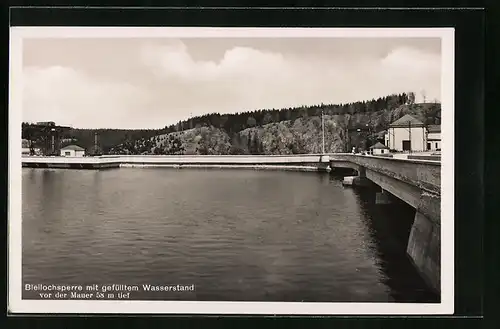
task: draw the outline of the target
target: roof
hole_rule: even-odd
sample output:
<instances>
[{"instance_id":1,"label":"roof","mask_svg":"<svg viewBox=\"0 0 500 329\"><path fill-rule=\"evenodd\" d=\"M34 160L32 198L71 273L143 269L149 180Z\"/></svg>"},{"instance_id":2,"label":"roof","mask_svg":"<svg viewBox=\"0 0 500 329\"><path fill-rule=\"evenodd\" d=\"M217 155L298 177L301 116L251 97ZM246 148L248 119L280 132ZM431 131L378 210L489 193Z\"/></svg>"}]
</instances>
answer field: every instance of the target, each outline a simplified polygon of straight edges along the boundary
<instances>
[{"instance_id":1,"label":"roof","mask_svg":"<svg viewBox=\"0 0 500 329\"><path fill-rule=\"evenodd\" d=\"M388 147L383 144L379 142L377 142L377 143L370 147L370 149L388 149Z\"/></svg>"},{"instance_id":2,"label":"roof","mask_svg":"<svg viewBox=\"0 0 500 329\"><path fill-rule=\"evenodd\" d=\"M440 133L441 131L441 126L439 125L428 125L427 129L429 133Z\"/></svg>"},{"instance_id":3,"label":"roof","mask_svg":"<svg viewBox=\"0 0 500 329\"><path fill-rule=\"evenodd\" d=\"M63 150L71 150L80 151L84 151L85 149L77 145L68 145L60 149Z\"/></svg>"},{"instance_id":4,"label":"roof","mask_svg":"<svg viewBox=\"0 0 500 329\"><path fill-rule=\"evenodd\" d=\"M395 121L388 126L393 127L399 127L418 126L424 126L423 122L422 122L419 120L408 114L407 114Z\"/></svg>"}]
</instances>

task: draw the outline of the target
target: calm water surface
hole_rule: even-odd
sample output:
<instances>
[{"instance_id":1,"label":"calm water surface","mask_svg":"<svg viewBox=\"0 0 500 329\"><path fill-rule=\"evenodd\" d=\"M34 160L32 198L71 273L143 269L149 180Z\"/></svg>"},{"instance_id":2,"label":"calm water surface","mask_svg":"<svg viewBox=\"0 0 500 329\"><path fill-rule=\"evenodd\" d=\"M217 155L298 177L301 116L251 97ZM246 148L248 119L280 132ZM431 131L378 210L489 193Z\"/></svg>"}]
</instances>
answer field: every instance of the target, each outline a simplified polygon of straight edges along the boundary
<instances>
[{"instance_id":1,"label":"calm water surface","mask_svg":"<svg viewBox=\"0 0 500 329\"><path fill-rule=\"evenodd\" d=\"M122 284L195 285L194 292L157 292L141 293L139 298L150 299L244 301L290 301L431 302L436 300L408 260L405 250L414 211L403 203L387 206L374 205L374 193L344 188L338 179L327 174L269 171L235 170L115 169L100 171L25 168L22 173L23 187L23 284ZM37 298L36 294L24 291L24 298Z\"/></svg>"}]
</instances>

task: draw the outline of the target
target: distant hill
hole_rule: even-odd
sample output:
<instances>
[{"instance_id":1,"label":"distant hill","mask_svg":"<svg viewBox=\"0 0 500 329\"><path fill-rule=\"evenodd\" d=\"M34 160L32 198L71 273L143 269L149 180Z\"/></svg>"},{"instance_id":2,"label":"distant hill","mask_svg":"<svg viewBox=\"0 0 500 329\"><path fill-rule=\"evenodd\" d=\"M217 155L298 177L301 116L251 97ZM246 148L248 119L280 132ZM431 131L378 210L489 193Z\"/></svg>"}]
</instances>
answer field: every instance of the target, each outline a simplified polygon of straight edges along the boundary
<instances>
[{"instance_id":1,"label":"distant hill","mask_svg":"<svg viewBox=\"0 0 500 329\"><path fill-rule=\"evenodd\" d=\"M319 115L306 115L276 122L250 122L242 129L219 127L211 125L205 125L178 131L162 133L152 137L139 139L131 143L117 145L109 151L113 154L290 154L321 153L322 143L321 110L326 111L320 107ZM378 141L383 141L383 132L387 129L389 124L406 114L411 114L426 124L440 124L441 108L440 103L427 103L423 104L396 104L392 107L371 112L363 112L339 114L324 114L325 134L325 152L340 152L347 151L353 146L364 149Z\"/></svg>"},{"instance_id":2,"label":"distant hill","mask_svg":"<svg viewBox=\"0 0 500 329\"><path fill-rule=\"evenodd\" d=\"M414 104L414 93L391 95L368 101L362 101L344 104L323 104L291 108L259 110L230 114L213 113L188 119L160 129L127 130L123 129L70 129L64 132L65 143L75 143L92 153L94 149L94 136L97 131L99 138L99 147L104 154L296 154L321 152L321 114L324 113L325 127L325 152L348 151L352 146L365 147L378 140L383 140L383 132L390 123L408 113L413 115L426 124L440 124L441 114L441 105L437 103ZM23 123L23 138L27 138L29 124Z\"/></svg>"}]
</instances>

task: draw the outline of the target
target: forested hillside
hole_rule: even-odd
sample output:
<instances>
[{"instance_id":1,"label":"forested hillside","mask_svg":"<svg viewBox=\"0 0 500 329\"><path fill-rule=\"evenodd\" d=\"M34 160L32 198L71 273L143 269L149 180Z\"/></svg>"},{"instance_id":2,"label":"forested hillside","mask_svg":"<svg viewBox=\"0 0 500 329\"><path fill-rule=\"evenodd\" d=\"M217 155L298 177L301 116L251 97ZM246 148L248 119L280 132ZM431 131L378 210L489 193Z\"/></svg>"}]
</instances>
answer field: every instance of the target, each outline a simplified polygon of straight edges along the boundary
<instances>
[{"instance_id":1,"label":"forested hillside","mask_svg":"<svg viewBox=\"0 0 500 329\"><path fill-rule=\"evenodd\" d=\"M408 113L414 115L426 124L440 124L441 108L439 103L414 104L415 98L413 93L403 93L366 101L343 104L322 104L292 108L260 110L230 114L213 113L187 119L161 129L128 130L114 129L69 129L63 133L64 144L74 143L86 148L91 154L94 148L94 136L97 131L101 151L106 154L296 154L321 152L322 140L321 115L323 114L325 126L325 152L348 151L352 146L366 148L377 140L390 123ZM23 122L23 136L28 125Z\"/></svg>"},{"instance_id":2,"label":"forested hillside","mask_svg":"<svg viewBox=\"0 0 500 329\"><path fill-rule=\"evenodd\" d=\"M427 124L440 124L441 107L439 103L415 104L413 94L393 95L366 102L336 105L324 105L276 110L265 110L227 115L212 114L193 118L165 128L156 136L143 138L118 145L109 151L113 154L291 154L320 153L322 149L322 137L321 116L323 112L325 130L325 152L347 152L353 146L363 149L367 148L378 140L383 141L383 132L389 124L405 114L412 114Z\"/></svg>"}]
</instances>

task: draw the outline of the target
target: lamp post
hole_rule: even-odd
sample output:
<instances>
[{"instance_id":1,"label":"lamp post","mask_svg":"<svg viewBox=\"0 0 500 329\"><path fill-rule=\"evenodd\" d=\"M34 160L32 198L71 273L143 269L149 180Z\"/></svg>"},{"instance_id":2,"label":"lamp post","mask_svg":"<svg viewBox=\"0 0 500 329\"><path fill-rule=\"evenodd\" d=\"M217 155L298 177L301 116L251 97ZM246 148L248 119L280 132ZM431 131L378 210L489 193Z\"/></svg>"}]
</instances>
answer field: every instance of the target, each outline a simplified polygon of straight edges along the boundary
<instances>
[{"instance_id":1,"label":"lamp post","mask_svg":"<svg viewBox=\"0 0 500 329\"><path fill-rule=\"evenodd\" d=\"M358 134L357 137L357 142L355 147L356 151L360 151L364 149L361 144L359 140L360 140L360 134ZM359 133L363 132L362 131L360 128L358 128L355 130Z\"/></svg>"},{"instance_id":2,"label":"lamp post","mask_svg":"<svg viewBox=\"0 0 500 329\"><path fill-rule=\"evenodd\" d=\"M322 154L325 154L325 138L324 121L324 113L322 110L322 116L321 114L322 122Z\"/></svg>"},{"instance_id":3,"label":"lamp post","mask_svg":"<svg viewBox=\"0 0 500 329\"><path fill-rule=\"evenodd\" d=\"M350 153L351 152L350 147L349 133L349 129L346 125L345 132L345 139L346 153Z\"/></svg>"},{"instance_id":4,"label":"lamp post","mask_svg":"<svg viewBox=\"0 0 500 329\"><path fill-rule=\"evenodd\" d=\"M99 136L97 130L94 135L94 156L98 156L101 155L101 150L99 146Z\"/></svg>"},{"instance_id":5,"label":"lamp post","mask_svg":"<svg viewBox=\"0 0 500 329\"><path fill-rule=\"evenodd\" d=\"M55 155L55 138L56 130L57 129L53 128L51 130L51 155Z\"/></svg>"},{"instance_id":6,"label":"lamp post","mask_svg":"<svg viewBox=\"0 0 500 329\"><path fill-rule=\"evenodd\" d=\"M409 124L408 128L409 136L409 152L411 155L412 151L412 144L411 146L412 142L411 125L411 121L408 121L408 126Z\"/></svg>"},{"instance_id":7,"label":"lamp post","mask_svg":"<svg viewBox=\"0 0 500 329\"><path fill-rule=\"evenodd\" d=\"M372 122L370 122L365 125L368 132L367 139L368 143L366 144L370 146L367 147L367 154L370 154L371 150L370 148L371 146L371 128L370 123Z\"/></svg>"}]
</instances>

